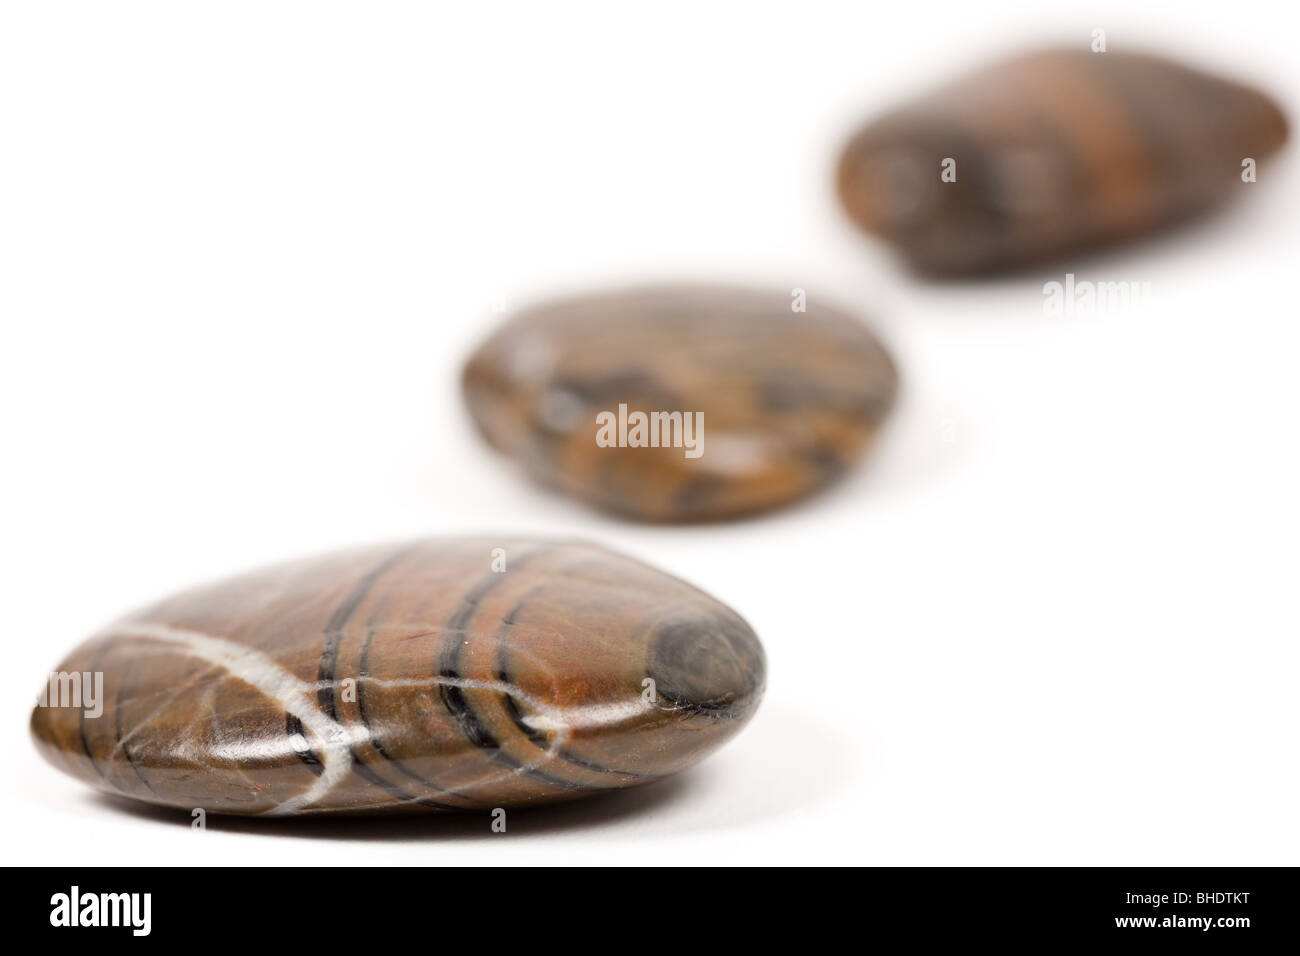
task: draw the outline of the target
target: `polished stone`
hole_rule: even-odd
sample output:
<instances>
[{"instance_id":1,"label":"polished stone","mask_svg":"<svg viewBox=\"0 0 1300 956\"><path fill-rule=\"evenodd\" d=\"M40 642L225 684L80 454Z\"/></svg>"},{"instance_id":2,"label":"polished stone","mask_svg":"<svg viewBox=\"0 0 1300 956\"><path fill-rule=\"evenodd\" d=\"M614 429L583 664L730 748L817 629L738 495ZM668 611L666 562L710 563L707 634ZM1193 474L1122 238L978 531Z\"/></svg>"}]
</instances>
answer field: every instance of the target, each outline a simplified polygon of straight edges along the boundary
<instances>
[{"instance_id":1,"label":"polished stone","mask_svg":"<svg viewBox=\"0 0 1300 956\"><path fill-rule=\"evenodd\" d=\"M1257 170L1255 183L1243 182L1243 161L1260 163L1279 150L1287 138L1287 122L1275 102L1256 90L1157 57L1118 51L1047 50L1020 56L954 82L882 116L856 134L843 152L837 182L844 207L860 226L893 242L918 271L939 274L974 274L1013 270L1138 236L1190 217L1245 191L1268 186Z\"/></svg>"},{"instance_id":2,"label":"polished stone","mask_svg":"<svg viewBox=\"0 0 1300 956\"><path fill-rule=\"evenodd\" d=\"M345 552L275 567L175 595L103 629L58 665L58 672L104 675L100 714L55 695L32 713L31 728L39 749L55 766L102 790L154 804L219 813L284 815L476 810L560 801L655 781L696 762L741 730L757 706L764 686L764 652L748 624L723 604L674 577L595 545L458 537Z\"/></svg>"},{"instance_id":3,"label":"polished stone","mask_svg":"<svg viewBox=\"0 0 1300 956\"><path fill-rule=\"evenodd\" d=\"M772 509L815 492L841 474L868 447L892 405L897 387L896 367L879 341L857 320L808 293L707 286L654 286L601 292L552 301L525 310L506 322L472 355L463 373L463 390L472 415L489 443L519 462L538 481L601 508L627 516L651 521L692 521L725 518ZM655 414L680 416L682 427L654 428Z\"/></svg>"}]
</instances>

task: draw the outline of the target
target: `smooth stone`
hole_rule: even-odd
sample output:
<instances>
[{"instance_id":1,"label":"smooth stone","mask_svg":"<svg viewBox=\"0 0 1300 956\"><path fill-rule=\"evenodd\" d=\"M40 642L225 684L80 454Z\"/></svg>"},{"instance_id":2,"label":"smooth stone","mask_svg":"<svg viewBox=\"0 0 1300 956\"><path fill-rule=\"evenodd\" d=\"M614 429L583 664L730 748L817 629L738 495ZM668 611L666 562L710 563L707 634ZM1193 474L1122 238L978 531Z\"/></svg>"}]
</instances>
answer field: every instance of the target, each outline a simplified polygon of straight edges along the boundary
<instances>
[{"instance_id":1,"label":"smooth stone","mask_svg":"<svg viewBox=\"0 0 1300 956\"><path fill-rule=\"evenodd\" d=\"M888 113L856 134L843 152L838 171L839 197L851 217L865 230L893 242L918 271L943 275L979 274L1013 270L1146 234L1204 211L1241 191L1268 186L1243 183L1243 159L1261 162L1279 150L1287 138L1287 121L1276 103L1258 91L1157 57L1120 51L1046 50L1019 56L963 78ZM943 182L944 163L951 159L956 181Z\"/></svg>"},{"instance_id":2,"label":"smooth stone","mask_svg":"<svg viewBox=\"0 0 1300 956\"><path fill-rule=\"evenodd\" d=\"M215 813L283 815L485 810L548 803L644 784L687 768L737 733L755 712L765 684L765 653L751 629L735 612L699 590L645 564L590 544L456 537L356 550L278 566L179 594L107 627L75 650L56 671L103 673L102 713L91 717L83 707L36 706L30 726L41 753L58 768L104 791L154 804Z\"/></svg>"},{"instance_id":3,"label":"smooth stone","mask_svg":"<svg viewBox=\"0 0 1300 956\"><path fill-rule=\"evenodd\" d=\"M707 286L626 288L556 300L522 311L504 324L471 356L463 372L463 391L474 420L489 443L520 463L535 480L610 512L650 521L692 521L728 518L772 509L808 495L833 481L868 447L894 401L898 380L895 364L877 338L854 318L808 294L801 302L793 292ZM697 458L687 454L687 434L673 447L635 447L634 413L682 413L683 423L703 421ZM602 413L618 417L627 445L601 446ZM620 406L626 406L629 427L623 430Z\"/></svg>"}]
</instances>

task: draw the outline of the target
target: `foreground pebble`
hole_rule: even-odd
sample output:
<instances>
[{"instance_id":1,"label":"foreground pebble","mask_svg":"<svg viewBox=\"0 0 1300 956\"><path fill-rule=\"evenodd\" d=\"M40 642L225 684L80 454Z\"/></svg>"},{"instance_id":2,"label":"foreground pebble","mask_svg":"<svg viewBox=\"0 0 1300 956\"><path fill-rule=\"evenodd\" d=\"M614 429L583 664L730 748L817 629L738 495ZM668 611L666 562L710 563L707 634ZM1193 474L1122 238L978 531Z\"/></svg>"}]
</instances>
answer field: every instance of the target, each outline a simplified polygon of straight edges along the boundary
<instances>
[{"instance_id":1,"label":"foreground pebble","mask_svg":"<svg viewBox=\"0 0 1300 956\"><path fill-rule=\"evenodd\" d=\"M154 804L219 813L271 815L476 810L560 801L654 781L693 764L738 732L756 709L764 684L764 653L754 633L735 612L692 586L632 559L583 543L442 538L347 552L275 567L174 596L108 627L64 659L31 717L31 729L41 753L59 768L104 791ZM88 691L78 701L66 695L72 673Z\"/></svg>"},{"instance_id":2,"label":"foreground pebble","mask_svg":"<svg viewBox=\"0 0 1300 956\"><path fill-rule=\"evenodd\" d=\"M854 137L841 156L838 179L842 203L858 225L895 243L918 270L938 274L976 274L1015 269L1077 251L1134 237L1187 217L1252 187L1257 164L1277 151L1287 139L1287 122L1276 104L1261 92L1157 57L1130 53L1048 50L1024 55L958 80L871 123Z\"/></svg>"},{"instance_id":3,"label":"foreground pebble","mask_svg":"<svg viewBox=\"0 0 1300 956\"><path fill-rule=\"evenodd\" d=\"M627 288L557 300L525 310L507 322L470 359L463 373L463 390L472 415L489 442L523 465L536 480L604 509L647 521L691 521L725 518L772 509L807 495L835 479L868 447L892 405L897 388L897 369L880 342L854 318L804 293L705 286Z\"/></svg>"}]
</instances>

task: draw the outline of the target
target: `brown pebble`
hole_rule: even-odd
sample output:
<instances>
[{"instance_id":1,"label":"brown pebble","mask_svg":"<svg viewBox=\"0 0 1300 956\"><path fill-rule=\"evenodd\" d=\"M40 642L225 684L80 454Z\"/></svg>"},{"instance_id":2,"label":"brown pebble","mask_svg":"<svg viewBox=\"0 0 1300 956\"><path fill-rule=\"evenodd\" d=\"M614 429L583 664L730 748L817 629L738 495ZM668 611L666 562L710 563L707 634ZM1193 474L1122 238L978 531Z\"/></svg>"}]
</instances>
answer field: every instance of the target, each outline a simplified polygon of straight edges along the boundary
<instances>
[{"instance_id":1,"label":"brown pebble","mask_svg":"<svg viewBox=\"0 0 1300 956\"><path fill-rule=\"evenodd\" d=\"M1204 210L1254 184L1243 183L1243 160L1259 163L1276 152L1287 139L1287 122L1275 102L1256 90L1153 56L1125 52L1048 51L1027 54L978 72L897 109L867 126L846 146L839 165L838 186L843 206L861 227L894 243L918 270L938 274L975 274L1010 270L1141 235ZM955 161L954 182L942 181L945 160Z\"/></svg>"},{"instance_id":2,"label":"brown pebble","mask_svg":"<svg viewBox=\"0 0 1300 956\"><path fill-rule=\"evenodd\" d=\"M557 300L520 312L488 339L467 362L462 389L474 419L490 443L520 463L536 480L611 512L651 521L693 521L733 517L774 508L808 495L841 474L871 442L893 402L897 386L896 366L880 343L859 321L809 295L802 301L799 293L706 286L630 288ZM637 414L646 416L648 428L636 432Z\"/></svg>"},{"instance_id":3,"label":"brown pebble","mask_svg":"<svg viewBox=\"0 0 1300 956\"><path fill-rule=\"evenodd\" d=\"M765 677L764 652L749 626L725 605L672 576L592 544L457 537L364 549L281 565L176 595L107 627L60 663L30 721L39 749L55 766L101 790L153 804L218 813L279 815L482 810L555 802L653 782L696 762L741 730L759 704Z\"/></svg>"}]
</instances>

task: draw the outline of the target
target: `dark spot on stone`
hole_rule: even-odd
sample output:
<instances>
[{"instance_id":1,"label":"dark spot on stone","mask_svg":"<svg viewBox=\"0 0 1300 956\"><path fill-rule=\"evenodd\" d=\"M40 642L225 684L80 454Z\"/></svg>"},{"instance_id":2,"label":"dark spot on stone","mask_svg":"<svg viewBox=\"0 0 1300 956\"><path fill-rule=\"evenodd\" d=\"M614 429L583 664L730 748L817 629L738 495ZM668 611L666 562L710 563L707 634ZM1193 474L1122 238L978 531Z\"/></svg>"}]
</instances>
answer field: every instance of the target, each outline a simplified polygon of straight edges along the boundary
<instances>
[{"instance_id":1,"label":"dark spot on stone","mask_svg":"<svg viewBox=\"0 0 1300 956\"><path fill-rule=\"evenodd\" d=\"M740 618L720 617L672 620L658 627L649 647L649 676L653 679L661 702L711 716L731 718L744 716L751 710L764 681L765 663L762 648L752 630Z\"/></svg>"}]
</instances>

